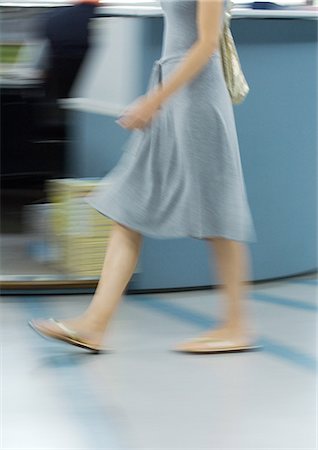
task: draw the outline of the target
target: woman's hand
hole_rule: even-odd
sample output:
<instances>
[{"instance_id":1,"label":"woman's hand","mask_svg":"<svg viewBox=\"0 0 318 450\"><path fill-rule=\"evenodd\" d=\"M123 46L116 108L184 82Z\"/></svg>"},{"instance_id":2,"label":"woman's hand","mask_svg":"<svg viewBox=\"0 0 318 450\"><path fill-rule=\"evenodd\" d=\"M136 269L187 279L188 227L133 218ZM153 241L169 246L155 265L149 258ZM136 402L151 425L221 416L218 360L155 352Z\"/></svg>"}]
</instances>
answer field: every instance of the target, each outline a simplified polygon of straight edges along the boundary
<instances>
[{"instance_id":1,"label":"woman's hand","mask_svg":"<svg viewBox=\"0 0 318 450\"><path fill-rule=\"evenodd\" d=\"M116 122L117 123L124 128L133 129L142 129L151 121L153 117L156 113L160 106L157 98L151 95L147 96L146 95L140 97L131 105L127 108Z\"/></svg>"}]
</instances>

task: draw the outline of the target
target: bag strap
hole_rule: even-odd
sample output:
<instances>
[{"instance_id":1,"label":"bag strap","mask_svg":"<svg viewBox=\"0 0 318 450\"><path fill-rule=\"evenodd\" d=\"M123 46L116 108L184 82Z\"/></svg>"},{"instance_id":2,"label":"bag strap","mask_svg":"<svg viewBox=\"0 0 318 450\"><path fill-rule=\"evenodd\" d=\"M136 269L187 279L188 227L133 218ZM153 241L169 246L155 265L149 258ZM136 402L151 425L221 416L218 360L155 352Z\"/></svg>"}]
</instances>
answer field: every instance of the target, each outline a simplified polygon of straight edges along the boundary
<instances>
[{"instance_id":1,"label":"bag strap","mask_svg":"<svg viewBox=\"0 0 318 450\"><path fill-rule=\"evenodd\" d=\"M230 27L230 23L232 16L232 12L231 12L234 5L234 2L231 0L226 0L227 5L226 6L224 20L224 25L228 27Z\"/></svg>"}]
</instances>

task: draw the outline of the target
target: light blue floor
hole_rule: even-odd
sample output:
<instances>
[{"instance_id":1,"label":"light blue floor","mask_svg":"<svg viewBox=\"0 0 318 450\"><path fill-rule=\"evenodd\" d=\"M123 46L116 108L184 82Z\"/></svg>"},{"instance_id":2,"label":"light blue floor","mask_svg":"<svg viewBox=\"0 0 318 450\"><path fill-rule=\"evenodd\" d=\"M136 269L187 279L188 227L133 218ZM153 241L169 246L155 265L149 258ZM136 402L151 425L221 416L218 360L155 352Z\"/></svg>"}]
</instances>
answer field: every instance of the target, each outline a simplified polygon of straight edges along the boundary
<instances>
[{"instance_id":1,"label":"light blue floor","mask_svg":"<svg viewBox=\"0 0 318 450\"><path fill-rule=\"evenodd\" d=\"M317 304L318 280L307 277L252 286L247 310L264 350L255 352L197 356L174 353L170 350L176 344L216 325L222 315L222 298L219 290L153 295L125 296L110 327L107 342L114 350L111 354L91 355L80 349L43 339L30 330L26 321L33 317L69 317L83 310L92 296L1 297L1 314L2 353L1 358L1 449L58 450L102 449L117 450L286 449L317 449L317 385L316 358Z\"/></svg>"}]
</instances>

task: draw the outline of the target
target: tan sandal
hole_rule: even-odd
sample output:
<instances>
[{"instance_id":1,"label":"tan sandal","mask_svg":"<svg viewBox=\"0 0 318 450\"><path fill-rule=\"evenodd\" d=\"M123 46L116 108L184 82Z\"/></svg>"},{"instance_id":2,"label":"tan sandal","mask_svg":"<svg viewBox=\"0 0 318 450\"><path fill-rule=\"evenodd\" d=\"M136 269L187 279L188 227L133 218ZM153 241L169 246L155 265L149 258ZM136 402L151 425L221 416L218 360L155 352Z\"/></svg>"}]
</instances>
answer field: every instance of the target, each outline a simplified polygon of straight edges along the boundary
<instances>
[{"instance_id":1,"label":"tan sandal","mask_svg":"<svg viewBox=\"0 0 318 450\"><path fill-rule=\"evenodd\" d=\"M76 331L72 330L66 326L61 322L53 318L47 319L60 329L60 333L54 331L44 325L40 323L36 320L31 320L28 322L31 328L42 336L47 337L68 343L72 345L80 347L91 351L95 353L105 352L109 350L98 345L91 344L80 337Z\"/></svg>"},{"instance_id":2,"label":"tan sandal","mask_svg":"<svg viewBox=\"0 0 318 450\"><path fill-rule=\"evenodd\" d=\"M254 343L246 344L239 345L233 341L225 339L217 338L213 338L206 336L196 338L189 342L175 348L175 351L187 353L191 353L208 354L212 353L233 352L247 351L258 350L262 348L262 346ZM192 344L199 344L193 348Z\"/></svg>"}]
</instances>

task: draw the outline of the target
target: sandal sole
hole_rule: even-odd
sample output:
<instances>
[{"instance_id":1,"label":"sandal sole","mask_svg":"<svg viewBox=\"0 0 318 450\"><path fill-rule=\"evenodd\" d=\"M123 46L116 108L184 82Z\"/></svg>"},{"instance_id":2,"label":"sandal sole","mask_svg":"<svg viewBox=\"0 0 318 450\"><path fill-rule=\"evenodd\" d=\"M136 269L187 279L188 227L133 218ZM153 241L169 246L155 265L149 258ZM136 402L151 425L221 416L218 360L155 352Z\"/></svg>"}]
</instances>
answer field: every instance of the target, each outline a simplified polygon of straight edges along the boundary
<instances>
[{"instance_id":1,"label":"sandal sole","mask_svg":"<svg viewBox=\"0 0 318 450\"><path fill-rule=\"evenodd\" d=\"M223 348L205 349L199 349L195 350L185 349L175 349L176 352L186 353L193 354L205 354L222 353L226 353L243 352L261 350L263 347L259 345L254 345L256 346L240 347Z\"/></svg>"},{"instance_id":2,"label":"sandal sole","mask_svg":"<svg viewBox=\"0 0 318 450\"><path fill-rule=\"evenodd\" d=\"M107 352L110 350L103 348L101 348L93 347L80 341L78 341L64 335L56 333L50 331L45 328L40 327L36 325L31 321L27 322L31 328L41 336L47 338L49 338L67 343L84 349L89 350L95 353L102 353Z\"/></svg>"}]
</instances>

